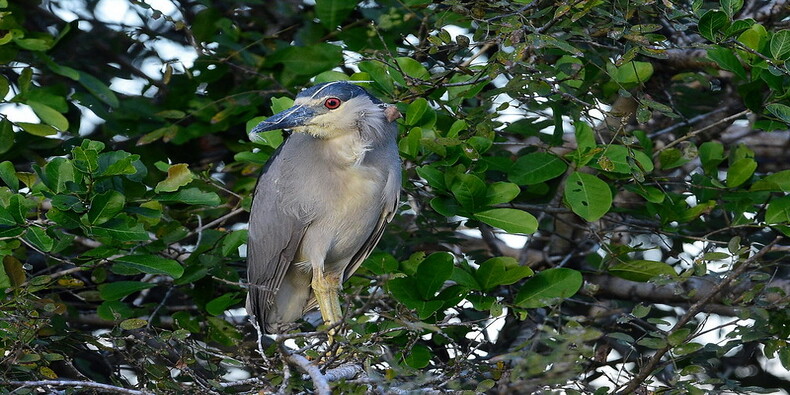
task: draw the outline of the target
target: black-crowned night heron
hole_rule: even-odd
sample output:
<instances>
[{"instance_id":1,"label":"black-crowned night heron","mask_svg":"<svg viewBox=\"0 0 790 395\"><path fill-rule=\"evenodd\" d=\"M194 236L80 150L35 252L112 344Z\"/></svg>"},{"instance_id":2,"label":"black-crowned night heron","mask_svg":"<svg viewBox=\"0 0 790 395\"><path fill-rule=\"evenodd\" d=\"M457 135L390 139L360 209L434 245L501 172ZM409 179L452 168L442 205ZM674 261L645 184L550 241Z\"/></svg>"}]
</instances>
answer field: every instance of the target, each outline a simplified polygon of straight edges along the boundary
<instances>
[{"instance_id":1,"label":"black-crowned night heron","mask_svg":"<svg viewBox=\"0 0 790 395\"><path fill-rule=\"evenodd\" d=\"M383 103L358 86L347 82L332 82L316 85L297 94L293 107L274 115L256 126L250 134L279 129L290 129L294 131L267 162L254 193L249 226L248 259L249 292L247 302L247 310L258 329L270 333L280 332L286 324L296 321L317 304L326 323L331 325L340 321L342 317L338 293L343 282L352 275L378 242L385 226L392 218L398 204L401 179L400 164L396 142L397 127L394 121L400 115L394 106Z\"/></svg>"}]
</instances>

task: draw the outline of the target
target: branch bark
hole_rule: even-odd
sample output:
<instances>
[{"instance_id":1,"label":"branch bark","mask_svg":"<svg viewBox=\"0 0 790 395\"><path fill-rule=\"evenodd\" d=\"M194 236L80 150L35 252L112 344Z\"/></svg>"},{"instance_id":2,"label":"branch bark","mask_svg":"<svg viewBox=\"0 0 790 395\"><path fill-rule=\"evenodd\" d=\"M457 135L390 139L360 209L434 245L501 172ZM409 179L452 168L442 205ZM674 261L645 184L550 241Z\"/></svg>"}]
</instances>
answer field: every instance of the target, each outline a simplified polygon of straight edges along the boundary
<instances>
[{"instance_id":1,"label":"branch bark","mask_svg":"<svg viewBox=\"0 0 790 395\"><path fill-rule=\"evenodd\" d=\"M0 382L4 386L15 386L17 389L31 387L62 387L85 388L91 388L104 391L108 391L121 394L138 395L149 395L154 393L143 390L134 390L96 382L73 380L42 380L38 381L6 381Z\"/></svg>"}]
</instances>

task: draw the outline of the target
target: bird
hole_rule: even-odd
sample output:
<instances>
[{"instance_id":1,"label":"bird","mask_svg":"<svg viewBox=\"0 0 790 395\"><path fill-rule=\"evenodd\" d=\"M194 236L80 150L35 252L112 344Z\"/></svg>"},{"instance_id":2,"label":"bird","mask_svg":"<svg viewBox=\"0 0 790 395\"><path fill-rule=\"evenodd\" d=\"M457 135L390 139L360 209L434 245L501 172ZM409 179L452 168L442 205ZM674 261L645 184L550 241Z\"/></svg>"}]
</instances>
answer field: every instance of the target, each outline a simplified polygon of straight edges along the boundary
<instances>
[{"instance_id":1,"label":"bird","mask_svg":"<svg viewBox=\"0 0 790 395\"><path fill-rule=\"evenodd\" d=\"M398 131L396 119L401 116L396 106L384 103L353 82L338 81L318 84L297 94L293 106L262 121L250 131L250 135L278 129L290 129L291 133L270 158L264 168L253 193L248 230L248 296L246 306L249 316L259 335L282 333L317 305L325 324L331 327L342 320L339 293L343 282L349 278L369 255L382 236L385 227L393 218L398 208L401 182L401 167L396 140Z\"/></svg>"}]
</instances>

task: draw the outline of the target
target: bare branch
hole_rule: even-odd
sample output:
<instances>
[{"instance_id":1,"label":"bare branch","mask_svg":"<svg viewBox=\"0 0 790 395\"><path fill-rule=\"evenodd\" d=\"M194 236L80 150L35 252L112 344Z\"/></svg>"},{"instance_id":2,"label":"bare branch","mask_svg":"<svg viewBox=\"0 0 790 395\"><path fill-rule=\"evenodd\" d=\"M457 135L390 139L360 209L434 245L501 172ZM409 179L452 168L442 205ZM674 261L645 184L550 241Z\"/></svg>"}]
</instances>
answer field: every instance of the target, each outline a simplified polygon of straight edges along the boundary
<instances>
[{"instance_id":1,"label":"bare branch","mask_svg":"<svg viewBox=\"0 0 790 395\"><path fill-rule=\"evenodd\" d=\"M95 382L72 380L42 380L38 381L8 381L0 382L4 386L14 386L18 388L37 387L61 387L84 388L93 388L99 390L123 394L136 395L143 395L152 394L154 393L143 390L138 390L128 389L112 385Z\"/></svg>"}]
</instances>

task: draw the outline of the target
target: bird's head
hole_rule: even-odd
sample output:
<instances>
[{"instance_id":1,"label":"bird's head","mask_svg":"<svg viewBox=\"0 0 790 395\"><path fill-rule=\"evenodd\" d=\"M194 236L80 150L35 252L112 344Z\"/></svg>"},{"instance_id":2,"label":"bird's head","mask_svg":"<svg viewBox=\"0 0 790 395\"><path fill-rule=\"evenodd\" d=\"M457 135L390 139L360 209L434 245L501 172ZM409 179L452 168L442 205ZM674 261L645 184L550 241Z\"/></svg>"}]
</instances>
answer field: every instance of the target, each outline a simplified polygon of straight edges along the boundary
<instances>
[{"instance_id":1,"label":"bird's head","mask_svg":"<svg viewBox=\"0 0 790 395\"><path fill-rule=\"evenodd\" d=\"M290 129L295 132L306 132L318 138L329 139L368 129L381 130L383 125L392 122L400 116L395 107L382 102L357 85L344 81L339 81L319 84L308 89L303 90L296 96L293 107L278 113L259 123L250 133L253 134L276 129Z\"/></svg>"}]
</instances>

